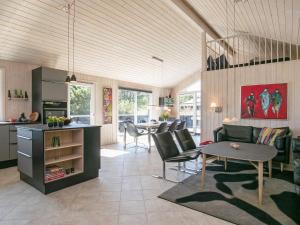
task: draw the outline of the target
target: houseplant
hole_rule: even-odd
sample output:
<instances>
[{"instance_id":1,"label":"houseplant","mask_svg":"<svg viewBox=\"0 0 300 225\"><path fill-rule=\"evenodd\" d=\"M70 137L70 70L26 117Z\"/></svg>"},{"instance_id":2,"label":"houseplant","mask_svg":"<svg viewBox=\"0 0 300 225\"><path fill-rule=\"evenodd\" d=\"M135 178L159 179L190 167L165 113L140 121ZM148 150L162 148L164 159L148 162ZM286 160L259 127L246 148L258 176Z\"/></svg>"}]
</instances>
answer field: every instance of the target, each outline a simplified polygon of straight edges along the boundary
<instances>
[{"instance_id":1,"label":"houseplant","mask_svg":"<svg viewBox=\"0 0 300 225\"><path fill-rule=\"evenodd\" d=\"M54 121L52 116L49 116L47 119L47 124L49 128L52 128L54 125Z\"/></svg>"},{"instance_id":2,"label":"houseplant","mask_svg":"<svg viewBox=\"0 0 300 225\"><path fill-rule=\"evenodd\" d=\"M59 127L63 127L64 125L65 118L64 117L60 117L56 120L58 120L58 125Z\"/></svg>"},{"instance_id":3,"label":"houseplant","mask_svg":"<svg viewBox=\"0 0 300 225\"><path fill-rule=\"evenodd\" d=\"M160 116L163 120L163 121L167 121L170 115L171 114L167 111L163 111L165 112L162 112Z\"/></svg>"}]
</instances>

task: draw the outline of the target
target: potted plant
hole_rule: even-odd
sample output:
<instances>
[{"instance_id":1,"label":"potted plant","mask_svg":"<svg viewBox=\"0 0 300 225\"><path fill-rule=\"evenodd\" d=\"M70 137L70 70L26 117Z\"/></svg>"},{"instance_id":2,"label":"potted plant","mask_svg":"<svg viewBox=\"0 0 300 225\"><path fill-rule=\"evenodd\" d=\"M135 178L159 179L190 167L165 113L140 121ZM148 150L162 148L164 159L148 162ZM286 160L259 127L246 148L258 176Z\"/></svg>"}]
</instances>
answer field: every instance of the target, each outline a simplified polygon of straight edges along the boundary
<instances>
[{"instance_id":1,"label":"potted plant","mask_svg":"<svg viewBox=\"0 0 300 225\"><path fill-rule=\"evenodd\" d=\"M58 120L58 125L59 127L63 127L65 119L64 117L59 117Z\"/></svg>"},{"instance_id":2,"label":"potted plant","mask_svg":"<svg viewBox=\"0 0 300 225\"><path fill-rule=\"evenodd\" d=\"M47 119L47 124L49 128L52 128L54 125L53 117L49 116Z\"/></svg>"},{"instance_id":3,"label":"potted plant","mask_svg":"<svg viewBox=\"0 0 300 225\"><path fill-rule=\"evenodd\" d=\"M167 121L170 115L168 111L164 111L163 113L162 111L161 118L164 120L162 121Z\"/></svg>"},{"instance_id":4,"label":"potted plant","mask_svg":"<svg viewBox=\"0 0 300 225\"><path fill-rule=\"evenodd\" d=\"M58 125L58 118L57 117L53 117L53 123L54 127L57 127Z\"/></svg>"}]
</instances>

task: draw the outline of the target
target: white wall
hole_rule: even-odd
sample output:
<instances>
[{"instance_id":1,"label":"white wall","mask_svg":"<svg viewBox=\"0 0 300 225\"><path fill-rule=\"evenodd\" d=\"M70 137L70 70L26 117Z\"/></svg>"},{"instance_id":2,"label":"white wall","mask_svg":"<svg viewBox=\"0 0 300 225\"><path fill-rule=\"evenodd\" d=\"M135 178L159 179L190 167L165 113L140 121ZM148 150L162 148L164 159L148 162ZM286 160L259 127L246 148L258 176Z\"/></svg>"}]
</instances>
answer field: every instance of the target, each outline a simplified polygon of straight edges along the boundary
<instances>
[{"instance_id":1,"label":"white wall","mask_svg":"<svg viewBox=\"0 0 300 225\"><path fill-rule=\"evenodd\" d=\"M241 96L240 90L243 85L263 84L282 83L288 83L288 120L272 120L242 119L234 124L248 125L262 127L266 126L271 127L289 126L292 130L295 136L300 135L300 77L299 73L300 69L300 61L288 61L290 62L275 63L263 65L244 67L233 69L213 71L207 71L202 73L202 140L213 139L213 130L222 124L223 119L227 116L240 118ZM223 113L218 113L212 112L209 107L211 102L215 102L223 107ZM227 80L228 82L228 90L227 87Z\"/></svg>"},{"instance_id":2,"label":"white wall","mask_svg":"<svg viewBox=\"0 0 300 225\"><path fill-rule=\"evenodd\" d=\"M31 112L32 107L31 98L31 70L40 66L38 65L34 65L0 60L0 68L4 68L6 77L5 86L5 108L6 120L12 117L18 118L21 112L25 112L27 117ZM96 109L95 112L95 123L102 126L103 120L102 106L103 104L103 87L109 87L113 88L113 124L103 125L101 136L101 145L116 143L117 141L117 98L118 94L117 91L119 86L141 89L152 91L153 95L153 104L158 104L158 97L168 95L170 91L169 89L165 89L144 85L110 79L102 77L88 75L84 74L76 73L78 81L94 83L96 87L95 94ZM11 90L18 89L27 90L30 100L28 101L8 101L6 96L9 89ZM154 117L158 117L159 113L155 111L151 113Z\"/></svg>"},{"instance_id":3,"label":"white wall","mask_svg":"<svg viewBox=\"0 0 300 225\"><path fill-rule=\"evenodd\" d=\"M173 88L172 89L172 97L174 97L174 101L175 103L173 108L172 109L172 116L174 117L178 117L178 104L177 106L178 100L178 94L183 91L188 87L201 80L201 71L198 71L192 74L186 79L182 81L177 85ZM201 87L199 85L199 91Z\"/></svg>"}]
</instances>

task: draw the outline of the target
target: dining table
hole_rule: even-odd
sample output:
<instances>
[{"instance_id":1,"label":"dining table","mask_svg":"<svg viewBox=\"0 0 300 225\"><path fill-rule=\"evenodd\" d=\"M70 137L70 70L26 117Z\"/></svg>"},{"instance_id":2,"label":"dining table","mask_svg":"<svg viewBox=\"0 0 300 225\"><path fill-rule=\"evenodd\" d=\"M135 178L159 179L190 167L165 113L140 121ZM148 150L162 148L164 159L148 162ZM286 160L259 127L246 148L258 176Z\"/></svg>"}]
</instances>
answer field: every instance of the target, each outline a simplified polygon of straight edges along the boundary
<instances>
[{"instance_id":1,"label":"dining table","mask_svg":"<svg viewBox=\"0 0 300 225\"><path fill-rule=\"evenodd\" d=\"M154 130L158 128L161 123L159 122L147 122L145 123L136 123L135 126L139 129L145 130L147 132L148 140L148 151L151 152L151 135L153 131ZM126 136L127 130L126 132L126 127L125 125L124 134L124 149L126 149Z\"/></svg>"}]
</instances>

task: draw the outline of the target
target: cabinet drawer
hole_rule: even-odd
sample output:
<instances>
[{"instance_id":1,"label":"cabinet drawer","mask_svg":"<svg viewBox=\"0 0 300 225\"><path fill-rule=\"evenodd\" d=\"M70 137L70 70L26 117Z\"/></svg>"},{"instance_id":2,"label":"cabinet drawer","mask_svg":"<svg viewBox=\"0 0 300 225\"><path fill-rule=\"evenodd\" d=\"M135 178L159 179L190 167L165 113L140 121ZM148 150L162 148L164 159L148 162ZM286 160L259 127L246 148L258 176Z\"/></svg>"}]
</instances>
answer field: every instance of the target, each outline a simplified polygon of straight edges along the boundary
<instances>
[{"instance_id":1,"label":"cabinet drawer","mask_svg":"<svg viewBox=\"0 0 300 225\"><path fill-rule=\"evenodd\" d=\"M32 177L32 160L31 156L26 155L20 152L18 152L18 169L23 173L30 177Z\"/></svg>"},{"instance_id":2,"label":"cabinet drawer","mask_svg":"<svg viewBox=\"0 0 300 225\"><path fill-rule=\"evenodd\" d=\"M18 152L21 152L27 155L32 156L32 140L23 138L24 137L18 136L18 144L17 146Z\"/></svg>"},{"instance_id":3,"label":"cabinet drawer","mask_svg":"<svg viewBox=\"0 0 300 225\"><path fill-rule=\"evenodd\" d=\"M9 127L10 131L17 131L17 129L15 125L10 125L10 129Z\"/></svg>"},{"instance_id":4,"label":"cabinet drawer","mask_svg":"<svg viewBox=\"0 0 300 225\"><path fill-rule=\"evenodd\" d=\"M31 140L32 138L32 131L25 129L18 129L17 134L19 140L19 138Z\"/></svg>"},{"instance_id":5,"label":"cabinet drawer","mask_svg":"<svg viewBox=\"0 0 300 225\"><path fill-rule=\"evenodd\" d=\"M10 160L17 159L17 144L10 144L9 153Z\"/></svg>"},{"instance_id":6,"label":"cabinet drawer","mask_svg":"<svg viewBox=\"0 0 300 225\"><path fill-rule=\"evenodd\" d=\"M0 162L9 160L9 127L7 126L0 126Z\"/></svg>"},{"instance_id":7,"label":"cabinet drawer","mask_svg":"<svg viewBox=\"0 0 300 225\"><path fill-rule=\"evenodd\" d=\"M14 131L10 130L9 135L10 133L9 142L10 144L14 144L17 143L17 131L16 130Z\"/></svg>"}]
</instances>

